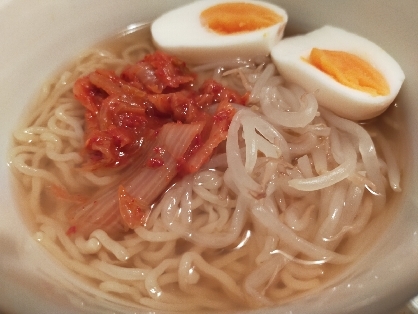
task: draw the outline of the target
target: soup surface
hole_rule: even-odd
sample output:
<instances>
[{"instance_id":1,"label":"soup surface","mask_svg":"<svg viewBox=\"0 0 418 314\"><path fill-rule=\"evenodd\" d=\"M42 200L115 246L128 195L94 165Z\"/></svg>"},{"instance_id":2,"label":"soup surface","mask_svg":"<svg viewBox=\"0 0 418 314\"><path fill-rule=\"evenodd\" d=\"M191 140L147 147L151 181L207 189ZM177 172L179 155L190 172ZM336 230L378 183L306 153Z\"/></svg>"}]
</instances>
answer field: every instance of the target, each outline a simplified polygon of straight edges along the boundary
<instances>
[{"instance_id":1,"label":"soup surface","mask_svg":"<svg viewBox=\"0 0 418 314\"><path fill-rule=\"evenodd\" d=\"M222 310L271 306L314 292L336 281L347 272L378 237L393 215L400 184L400 129L396 105L377 118L361 124L340 118L317 104L314 95L306 93L301 87L284 82L268 57L253 60L234 60L220 64L209 64L197 67L180 65L183 77L190 75L194 80L138 97L155 100L159 94L171 99L166 113L153 102L138 114L141 108L132 95L145 89L134 84L116 84L109 88L125 88L126 94L110 99L110 93L98 79L107 75L108 82L126 82L127 67L155 54L148 27L139 27L91 48L58 76L43 86L39 99L14 133L14 144L10 153L10 165L18 180L19 195L28 195L20 204L36 239L83 282L97 290L101 297L118 304L174 311ZM107 160L103 149L104 142L115 137L119 140L114 157ZM131 130L136 127L133 141L123 146L123 135L109 136L120 127ZM73 95L89 95L93 92L100 106L93 110ZM283 126L271 119L268 113L278 111L295 124ZM96 138L94 124L103 132L106 122L112 126ZM178 106L184 111L175 111L181 95L189 97ZM184 118L192 109L197 112L192 119ZM99 78L90 75L104 68ZM156 71L148 67L145 74L153 75ZM77 94L76 86L88 89ZM309 122L300 126L301 118Z\"/></svg>"}]
</instances>

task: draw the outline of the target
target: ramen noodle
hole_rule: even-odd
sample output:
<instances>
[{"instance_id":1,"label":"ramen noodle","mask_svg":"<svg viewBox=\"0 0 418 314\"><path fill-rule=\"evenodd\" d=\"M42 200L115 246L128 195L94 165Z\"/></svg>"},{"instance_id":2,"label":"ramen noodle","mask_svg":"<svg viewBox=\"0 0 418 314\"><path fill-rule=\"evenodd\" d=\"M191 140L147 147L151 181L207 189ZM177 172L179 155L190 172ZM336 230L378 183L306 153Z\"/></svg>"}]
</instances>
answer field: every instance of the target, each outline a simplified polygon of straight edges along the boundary
<instances>
[{"instance_id":1,"label":"ramen noodle","mask_svg":"<svg viewBox=\"0 0 418 314\"><path fill-rule=\"evenodd\" d=\"M194 171L175 176L152 203L139 224L119 229L89 228L74 224L74 217L97 201L102 209L112 203L118 216L117 201L106 198L134 171L136 163L97 169L86 168L85 137L85 109L74 96L73 87L77 80L101 68L120 74L128 64L134 64L155 51L150 39L148 28L141 28L88 51L56 79L45 85L35 107L14 133L14 144L10 153L10 165L27 197L23 209L33 225L35 238L56 258L84 282L101 292L102 297L116 303L159 310L178 311L218 310L261 307L282 303L325 286L337 272L351 265L380 232L380 220L389 212L391 195L400 191L400 171L390 143L382 134L379 125L384 119L361 124L339 117L318 105L314 94L305 92L300 86L286 82L267 57L201 65L197 67L189 66L190 71L197 74L196 87L211 78L246 98L246 105L230 102L233 112L225 141L219 143L208 161ZM210 113L216 110L215 104L206 109ZM145 189L149 178L139 184ZM180 140L176 138L168 142L174 145Z\"/></svg>"}]
</instances>

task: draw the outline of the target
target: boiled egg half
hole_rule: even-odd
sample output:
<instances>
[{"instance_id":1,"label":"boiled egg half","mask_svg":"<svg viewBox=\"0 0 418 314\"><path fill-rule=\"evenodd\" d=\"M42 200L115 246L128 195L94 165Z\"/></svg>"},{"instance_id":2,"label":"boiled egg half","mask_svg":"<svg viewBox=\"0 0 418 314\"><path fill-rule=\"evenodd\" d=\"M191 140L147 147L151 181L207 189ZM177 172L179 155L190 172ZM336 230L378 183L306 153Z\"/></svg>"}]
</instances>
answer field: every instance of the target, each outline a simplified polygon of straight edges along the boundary
<instances>
[{"instance_id":1,"label":"boiled egg half","mask_svg":"<svg viewBox=\"0 0 418 314\"><path fill-rule=\"evenodd\" d=\"M279 7L270 3L259 1L244 0L238 1L200 0L167 12L155 20L151 26L152 37L156 47L189 63L198 64L222 61L239 58L249 58L269 54L271 49L282 37L288 19L286 11Z\"/></svg>"},{"instance_id":2,"label":"boiled egg half","mask_svg":"<svg viewBox=\"0 0 418 314\"><path fill-rule=\"evenodd\" d=\"M372 118L384 112L397 95L405 78L404 73L398 63L387 53L376 44L360 36L332 26L326 26L305 35L286 38L280 41L271 51L271 56L280 74L287 80L299 84L309 92L314 92L319 104L327 108L342 117L354 120L363 120Z\"/></svg>"}]
</instances>

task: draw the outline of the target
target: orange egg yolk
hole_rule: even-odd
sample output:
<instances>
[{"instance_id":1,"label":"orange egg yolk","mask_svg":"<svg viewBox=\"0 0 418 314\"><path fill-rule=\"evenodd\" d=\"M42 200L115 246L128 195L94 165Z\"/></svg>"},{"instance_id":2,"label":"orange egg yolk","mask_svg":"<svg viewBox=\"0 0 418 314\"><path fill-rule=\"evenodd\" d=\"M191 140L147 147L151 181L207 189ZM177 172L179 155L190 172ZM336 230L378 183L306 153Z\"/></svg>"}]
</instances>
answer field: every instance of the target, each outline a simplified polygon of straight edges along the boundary
<instances>
[{"instance_id":1,"label":"orange egg yolk","mask_svg":"<svg viewBox=\"0 0 418 314\"><path fill-rule=\"evenodd\" d=\"M313 48L310 54L309 62L323 72L333 77L338 82L348 87L358 90L366 92L374 96L384 95L388 95L390 91L388 83L381 73L366 61L355 55L347 52L341 51L321 50L323 49Z\"/></svg>"},{"instance_id":2,"label":"orange egg yolk","mask_svg":"<svg viewBox=\"0 0 418 314\"><path fill-rule=\"evenodd\" d=\"M253 31L269 27L283 21L283 17L268 8L258 5L250 3L232 2L234 3L224 3L215 5L203 11L200 16L203 25L216 33L226 35Z\"/></svg>"}]
</instances>

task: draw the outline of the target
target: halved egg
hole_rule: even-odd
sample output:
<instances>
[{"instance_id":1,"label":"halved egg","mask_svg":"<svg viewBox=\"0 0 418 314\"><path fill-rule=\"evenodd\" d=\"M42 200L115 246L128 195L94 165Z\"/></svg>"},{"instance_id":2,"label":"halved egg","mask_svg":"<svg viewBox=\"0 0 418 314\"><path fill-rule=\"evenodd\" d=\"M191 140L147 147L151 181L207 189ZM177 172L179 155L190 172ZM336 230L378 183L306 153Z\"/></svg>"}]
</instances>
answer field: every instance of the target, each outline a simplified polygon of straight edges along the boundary
<instances>
[{"instance_id":1,"label":"halved egg","mask_svg":"<svg viewBox=\"0 0 418 314\"><path fill-rule=\"evenodd\" d=\"M272 47L282 38L285 26L288 18L285 10L275 5L266 2L246 0L239 1L200 0L170 11L156 19L152 24L151 31L154 43L157 48L190 63L199 64L240 58L249 58L269 54Z\"/></svg>"},{"instance_id":2,"label":"halved egg","mask_svg":"<svg viewBox=\"0 0 418 314\"><path fill-rule=\"evenodd\" d=\"M286 38L280 41L271 51L271 56L280 74L289 81L299 84L309 92L314 92L319 104L331 110L342 117L354 120L363 120L372 118L384 112L397 95L405 78L403 71L397 62L387 53L376 44L360 36L332 26L326 26L305 35Z\"/></svg>"}]
</instances>

